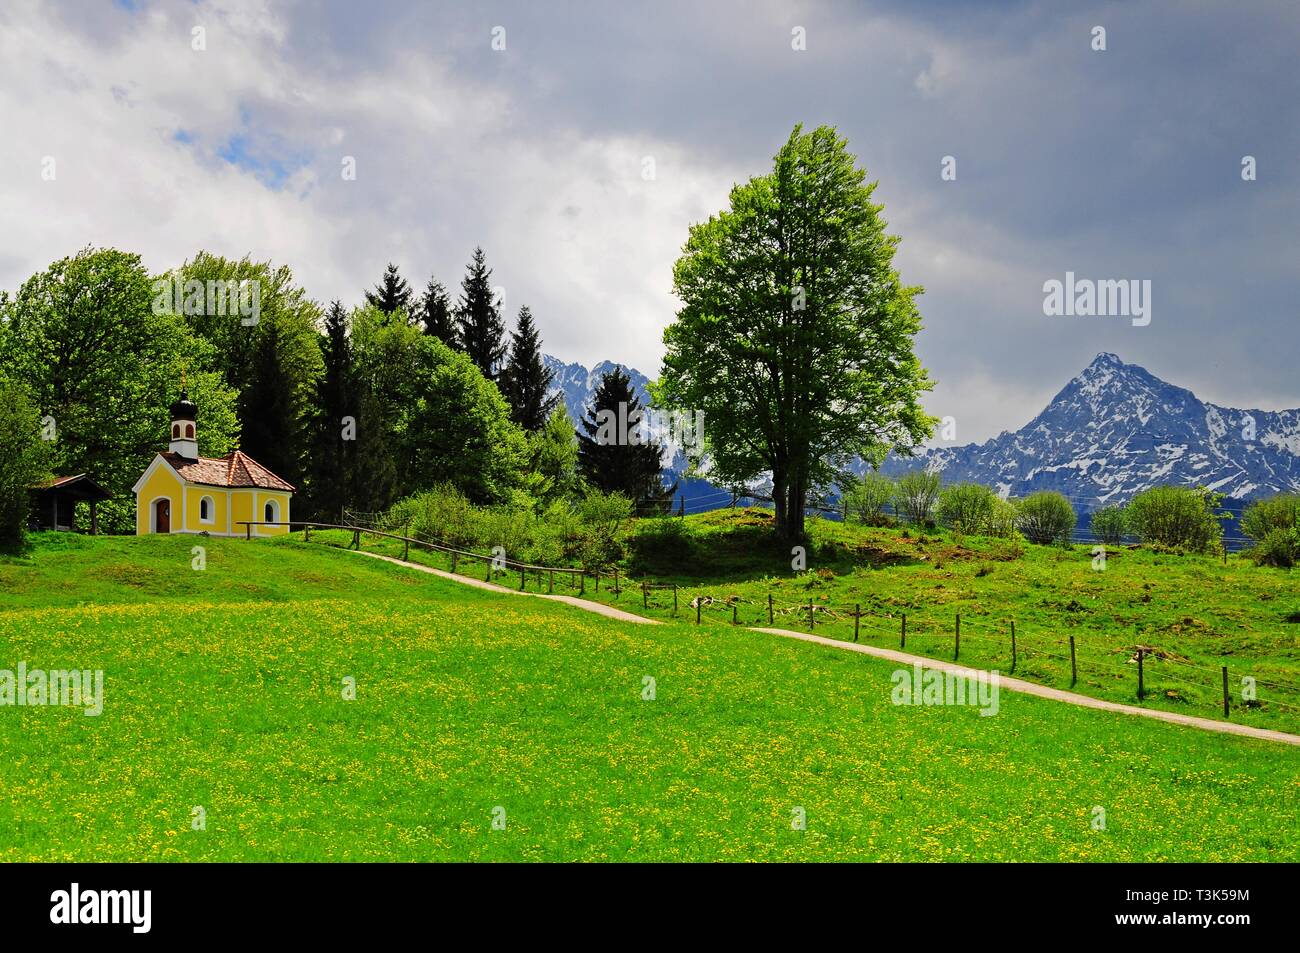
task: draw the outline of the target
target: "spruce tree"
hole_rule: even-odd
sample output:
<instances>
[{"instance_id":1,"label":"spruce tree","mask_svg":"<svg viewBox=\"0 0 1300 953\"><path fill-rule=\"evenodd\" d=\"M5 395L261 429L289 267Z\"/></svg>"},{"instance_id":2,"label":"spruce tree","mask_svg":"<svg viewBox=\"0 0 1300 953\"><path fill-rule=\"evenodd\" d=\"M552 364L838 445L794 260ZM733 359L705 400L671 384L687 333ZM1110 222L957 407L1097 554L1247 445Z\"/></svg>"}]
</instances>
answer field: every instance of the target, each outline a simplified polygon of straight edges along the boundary
<instances>
[{"instance_id":1,"label":"spruce tree","mask_svg":"<svg viewBox=\"0 0 1300 953\"><path fill-rule=\"evenodd\" d=\"M603 376L577 434L579 475L587 485L605 492L620 492L631 498L642 511L669 507L677 485L665 489L661 477L662 446L642 432L639 422L644 411L640 401L633 392L629 376L620 368L616 367Z\"/></svg>"},{"instance_id":2,"label":"spruce tree","mask_svg":"<svg viewBox=\"0 0 1300 953\"><path fill-rule=\"evenodd\" d=\"M426 291L420 303L419 314L424 333L441 341L454 349L458 349L458 328L452 312L448 295L444 286L434 278L430 278Z\"/></svg>"},{"instance_id":3,"label":"spruce tree","mask_svg":"<svg viewBox=\"0 0 1300 953\"><path fill-rule=\"evenodd\" d=\"M396 265L390 262L380 283L371 291L366 292L367 302L390 316L399 310L410 313L413 294L408 284L401 276Z\"/></svg>"},{"instance_id":4,"label":"spruce tree","mask_svg":"<svg viewBox=\"0 0 1300 953\"><path fill-rule=\"evenodd\" d=\"M493 381L498 379L506 350L504 325L493 297L490 280L492 272L485 264L485 256L480 246L476 247L462 283L462 292L456 314L461 347L486 378Z\"/></svg>"},{"instance_id":5,"label":"spruce tree","mask_svg":"<svg viewBox=\"0 0 1300 953\"><path fill-rule=\"evenodd\" d=\"M348 503L355 474L355 419L358 413L352 349L348 336L347 314L338 300L331 304L325 318L325 329L320 338L324 372L316 384L316 413L312 428L310 510L316 517L331 521L339 518L341 507ZM345 431L344 420L353 417L352 426Z\"/></svg>"},{"instance_id":6,"label":"spruce tree","mask_svg":"<svg viewBox=\"0 0 1300 953\"><path fill-rule=\"evenodd\" d=\"M545 366L542 358L539 336L529 308L523 305L520 310L516 329L512 334L509 355L500 381L501 388L511 407L511 416L515 423L531 434L537 432L544 427L551 412L560 398L559 394L551 394L554 372Z\"/></svg>"},{"instance_id":7,"label":"spruce tree","mask_svg":"<svg viewBox=\"0 0 1300 953\"><path fill-rule=\"evenodd\" d=\"M303 422L298 415L299 404L294 393L293 376L286 372L281 351L281 331L277 322L264 320L260 324L252 360L250 382L239 395L239 418L242 424L241 449L278 476L296 486L301 485L301 458L304 433Z\"/></svg>"}]
</instances>

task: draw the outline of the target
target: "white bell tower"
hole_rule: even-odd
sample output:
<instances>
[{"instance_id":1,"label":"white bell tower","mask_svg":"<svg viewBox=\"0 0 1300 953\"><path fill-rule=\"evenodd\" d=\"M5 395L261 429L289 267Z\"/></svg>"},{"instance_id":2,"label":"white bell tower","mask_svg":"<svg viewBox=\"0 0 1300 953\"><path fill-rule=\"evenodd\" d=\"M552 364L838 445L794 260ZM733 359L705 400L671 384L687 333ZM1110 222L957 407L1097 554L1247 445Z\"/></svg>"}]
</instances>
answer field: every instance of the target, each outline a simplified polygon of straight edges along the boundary
<instances>
[{"instance_id":1,"label":"white bell tower","mask_svg":"<svg viewBox=\"0 0 1300 953\"><path fill-rule=\"evenodd\" d=\"M188 459L199 459L196 435L196 405L188 399L187 391L183 389L179 400L172 404L170 409L171 423L171 438L169 447L170 451Z\"/></svg>"}]
</instances>

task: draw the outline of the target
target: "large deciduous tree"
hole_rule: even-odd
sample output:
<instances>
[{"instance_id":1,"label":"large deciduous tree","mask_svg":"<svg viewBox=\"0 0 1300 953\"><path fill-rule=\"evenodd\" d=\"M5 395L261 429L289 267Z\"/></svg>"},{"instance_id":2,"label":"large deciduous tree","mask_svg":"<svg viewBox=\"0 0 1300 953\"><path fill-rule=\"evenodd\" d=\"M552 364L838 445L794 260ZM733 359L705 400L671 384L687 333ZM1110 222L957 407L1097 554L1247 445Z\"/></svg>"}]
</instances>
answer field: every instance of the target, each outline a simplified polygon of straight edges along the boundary
<instances>
[{"instance_id":1,"label":"large deciduous tree","mask_svg":"<svg viewBox=\"0 0 1300 953\"><path fill-rule=\"evenodd\" d=\"M318 344L320 308L295 281L290 268L244 258L238 261L202 252L174 272L171 278L183 288L207 287L215 281L256 291L257 308L246 316L205 304L200 308L190 308L187 296L183 310L187 324L216 347L227 383L239 393L240 448L303 492L309 510L310 489L303 480L309 471L311 426L315 412L316 383L322 371L322 355ZM206 424L201 418L199 427L201 444Z\"/></svg>"},{"instance_id":2,"label":"large deciduous tree","mask_svg":"<svg viewBox=\"0 0 1300 953\"><path fill-rule=\"evenodd\" d=\"M899 239L886 233L880 205L871 202L874 188L833 129L823 126L808 134L798 125L776 156L773 171L732 188L728 209L692 228L674 272L674 291L684 304L664 335L667 351L655 398L669 408L705 412L704 444L715 477L722 481L750 481L764 472L771 472L777 529L786 539L802 538L807 493L832 483L853 455L877 464L891 450L907 453L931 434L934 422L921 408L918 395L932 386L912 347L921 325L914 298L922 289L903 285L892 262Z\"/></svg>"},{"instance_id":3,"label":"large deciduous tree","mask_svg":"<svg viewBox=\"0 0 1300 953\"><path fill-rule=\"evenodd\" d=\"M50 418L54 439L49 442L49 468L60 476L87 472L115 497L100 508L100 526L108 532L130 532L136 523L130 489L156 451L167 449L169 406L178 396L183 372L187 375L190 397L199 407L199 447L207 455L219 455L231 449L237 428L234 390L223 381L215 348L191 331L182 317L159 305L152 282L138 256L113 249L85 249L30 278L4 307L5 345L0 352L0 372L25 383L41 416Z\"/></svg>"},{"instance_id":4,"label":"large deciduous tree","mask_svg":"<svg viewBox=\"0 0 1300 953\"><path fill-rule=\"evenodd\" d=\"M552 410L561 398L559 393L551 394L554 372L545 366L542 356L539 335L528 307L522 306L519 313L517 328L512 334L509 354L500 382L501 388L511 407L512 419L527 432L536 433L545 426Z\"/></svg>"}]
</instances>

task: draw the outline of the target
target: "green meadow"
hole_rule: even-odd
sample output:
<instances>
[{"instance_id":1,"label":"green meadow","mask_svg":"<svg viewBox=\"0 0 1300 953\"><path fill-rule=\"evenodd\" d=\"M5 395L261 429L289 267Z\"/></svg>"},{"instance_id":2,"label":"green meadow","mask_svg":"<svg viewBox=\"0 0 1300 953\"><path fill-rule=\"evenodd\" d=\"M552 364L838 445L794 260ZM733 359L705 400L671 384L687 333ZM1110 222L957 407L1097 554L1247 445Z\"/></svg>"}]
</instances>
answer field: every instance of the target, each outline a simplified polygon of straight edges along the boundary
<instances>
[{"instance_id":1,"label":"green meadow","mask_svg":"<svg viewBox=\"0 0 1300 953\"><path fill-rule=\"evenodd\" d=\"M583 596L657 619L696 622L692 600L702 599L701 625L770 625L808 632L810 604L816 634L852 641L855 606L861 609L857 637L868 644L899 648L905 615L907 651L952 661L957 615L961 616L960 660L976 667L1012 671L1011 626L1016 626L1015 676L1121 703L1138 703L1137 653L1143 648L1143 705L1208 718L1223 718L1223 666L1229 669L1230 720L1300 734L1300 572L1259 566L1238 554L1222 558L1125 546L1108 548L1103 569L1090 546L1038 546L1015 540L962 536L944 530L884 529L813 519L802 570L793 568L790 547L775 542L768 510L718 510L681 519L638 520L627 531L618 593L611 578L586 579ZM363 534L364 550L402 556L402 543ZM445 554L412 548L409 559L447 570L452 566ZM350 546L350 532L313 532L313 542ZM553 585L548 575L525 574L527 591L548 591ZM484 562L459 560L457 572L484 578ZM560 573L553 582L556 592L573 593L573 580ZM1071 686L1070 637L1075 640L1077 682ZM518 572L496 574L499 582L518 588ZM1253 698L1244 692L1243 678L1253 679ZM673 608L672 584L677 586L677 612Z\"/></svg>"},{"instance_id":2,"label":"green meadow","mask_svg":"<svg viewBox=\"0 0 1300 953\"><path fill-rule=\"evenodd\" d=\"M72 707L0 707L0 860L929 860L1252 861L1300 859L1300 750L1096 711L1004 692L992 718L973 707L907 707L891 704L891 663L733 627L720 615L697 627L692 616L654 626L614 621L556 603L479 590L298 538L255 542L187 537L90 538L39 535L30 553L0 561L0 669L103 669L103 714L93 718ZM1087 590L1035 591L1036 556L1011 569L980 553L933 563L868 559L822 580L820 593L868 592L899 600L933 590L929 576L988 560L995 570L978 578L1055 618L1056 601L1087 598ZM741 591L760 585L739 546L700 587ZM1231 632L1189 592L1175 610L1163 583L1145 606L1152 626L1180 611ZM1231 639L1234 654L1282 668L1295 658L1256 632ZM1261 614L1247 593L1271 588L1256 581L1222 603L1222 613ZM1134 577L1106 612L1145 591ZM1265 602L1274 613L1293 596L1281 590ZM966 593L964 574L944 579L945 589ZM205 569L193 568L195 544L206 548ZM770 575L805 598L797 578ZM630 609L641 593L625 590L617 599ZM1190 630L1177 645L1192 658Z\"/></svg>"}]
</instances>

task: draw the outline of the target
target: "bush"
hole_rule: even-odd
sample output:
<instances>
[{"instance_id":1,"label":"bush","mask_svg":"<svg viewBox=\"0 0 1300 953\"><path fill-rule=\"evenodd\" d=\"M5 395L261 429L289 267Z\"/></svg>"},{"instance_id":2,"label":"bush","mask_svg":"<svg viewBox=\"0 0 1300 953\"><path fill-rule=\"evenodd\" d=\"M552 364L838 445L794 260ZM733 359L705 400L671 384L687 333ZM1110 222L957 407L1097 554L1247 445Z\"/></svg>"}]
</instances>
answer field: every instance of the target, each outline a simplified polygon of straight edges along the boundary
<instances>
[{"instance_id":1,"label":"bush","mask_svg":"<svg viewBox=\"0 0 1300 953\"><path fill-rule=\"evenodd\" d=\"M1269 530L1257 544L1250 549L1247 555L1258 564L1287 568L1293 567L1300 558L1300 529L1293 527L1288 529L1277 528Z\"/></svg>"},{"instance_id":2,"label":"bush","mask_svg":"<svg viewBox=\"0 0 1300 953\"><path fill-rule=\"evenodd\" d=\"M1262 542L1274 531L1279 530L1288 531L1300 526L1300 494L1280 494L1272 497L1254 502L1246 508L1242 515L1240 525L1244 534L1257 542Z\"/></svg>"},{"instance_id":3,"label":"bush","mask_svg":"<svg viewBox=\"0 0 1300 953\"><path fill-rule=\"evenodd\" d=\"M917 525L925 525L932 520L934 508L940 491L941 477L939 473L917 470L905 474L897 480L894 502L897 511L908 521Z\"/></svg>"},{"instance_id":4,"label":"bush","mask_svg":"<svg viewBox=\"0 0 1300 953\"><path fill-rule=\"evenodd\" d=\"M993 500L993 505L989 520L988 535L999 538L1014 538L1017 534L1017 520L1018 512L1014 504L1005 499L995 496Z\"/></svg>"},{"instance_id":5,"label":"bush","mask_svg":"<svg viewBox=\"0 0 1300 953\"><path fill-rule=\"evenodd\" d=\"M580 547L579 557L584 568L598 569L611 565L624 555L623 545L618 533L622 524L631 517L633 510L633 501L622 493L591 490L578 505L577 511L583 525L583 535Z\"/></svg>"},{"instance_id":6,"label":"bush","mask_svg":"<svg viewBox=\"0 0 1300 953\"><path fill-rule=\"evenodd\" d=\"M1128 531L1127 517L1124 509L1119 506L1108 506L1097 510L1092 514L1090 524L1092 534L1102 543L1108 545L1119 545Z\"/></svg>"},{"instance_id":7,"label":"bush","mask_svg":"<svg viewBox=\"0 0 1300 953\"><path fill-rule=\"evenodd\" d=\"M1193 488L1170 486L1162 486L1141 492L1131 500L1126 510L1128 528L1145 543L1205 553L1219 548L1223 528L1214 514L1223 494L1212 493L1201 487Z\"/></svg>"},{"instance_id":8,"label":"bush","mask_svg":"<svg viewBox=\"0 0 1300 953\"><path fill-rule=\"evenodd\" d=\"M939 494L937 512L939 520L956 532L970 534L983 534L987 532L994 509L994 502L997 498L989 488L976 483L961 483L944 488Z\"/></svg>"},{"instance_id":9,"label":"bush","mask_svg":"<svg viewBox=\"0 0 1300 953\"><path fill-rule=\"evenodd\" d=\"M1055 543L1068 544L1076 522L1076 517L1070 502L1060 493L1048 491L1031 494L1018 502L1017 509L1017 526L1030 542L1042 545Z\"/></svg>"},{"instance_id":10,"label":"bush","mask_svg":"<svg viewBox=\"0 0 1300 953\"><path fill-rule=\"evenodd\" d=\"M844 501L847 518L868 526L888 526L894 523L886 511L893 499L896 489L894 482L888 477L875 471L868 471L851 487L844 492Z\"/></svg>"}]
</instances>

